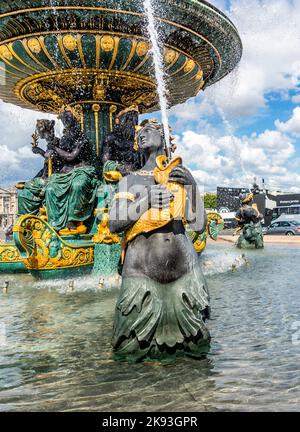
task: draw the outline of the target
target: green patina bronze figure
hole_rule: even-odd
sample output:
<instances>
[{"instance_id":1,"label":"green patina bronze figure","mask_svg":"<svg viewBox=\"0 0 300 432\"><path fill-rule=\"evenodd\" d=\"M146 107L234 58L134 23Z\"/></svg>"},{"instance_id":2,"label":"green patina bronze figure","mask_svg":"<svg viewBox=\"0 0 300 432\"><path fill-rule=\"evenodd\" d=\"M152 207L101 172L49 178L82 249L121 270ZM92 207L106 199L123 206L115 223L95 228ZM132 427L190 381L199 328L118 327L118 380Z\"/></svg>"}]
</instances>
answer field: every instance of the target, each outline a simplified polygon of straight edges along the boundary
<instances>
[{"instance_id":1,"label":"green patina bronze figure","mask_svg":"<svg viewBox=\"0 0 300 432\"><path fill-rule=\"evenodd\" d=\"M84 224L91 216L94 208L97 189L97 181L95 168L91 164L91 155L89 142L81 131L80 126L73 109L67 107L62 110L60 117L65 127L63 135L58 145L52 144L48 146L50 152L54 155L58 155L63 162L61 170L50 177L45 190L45 196L48 220L49 224L62 235L86 234L87 229Z\"/></svg>"},{"instance_id":2,"label":"green patina bronze figure","mask_svg":"<svg viewBox=\"0 0 300 432\"><path fill-rule=\"evenodd\" d=\"M133 171L134 171L141 167L140 155L136 152L134 147L135 143L135 129L138 124L139 118L139 111L137 106L132 106L118 113L116 120L116 124L112 133L109 133L104 140L103 149L103 164L113 160L116 164L116 168L122 175L126 175Z\"/></svg>"},{"instance_id":3,"label":"green patina bronze figure","mask_svg":"<svg viewBox=\"0 0 300 432\"><path fill-rule=\"evenodd\" d=\"M116 310L113 337L115 359L131 361L175 359L178 355L200 357L207 352L210 336L204 322L209 315L209 296L194 247L186 232L184 224L188 224L195 231L202 233L206 228L205 210L194 179L190 172L181 165L181 158L177 157L169 161L164 154L164 142L162 126L152 121L146 121L138 133L138 143L145 165L141 170L131 174L121 181L110 214L109 229L115 233L125 232L123 247L122 287Z\"/></svg>"},{"instance_id":4,"label":"green patina bronze figure","mask_svg":"<svg viewBox=\"0 0 300 432\"><path fill-rule=\"evenodd\" d=\"M33 135L32 150L34 154L41 155L45 160L44 166L34 178L27 182L23 183L19 182L16 187L20 190L18 196L18 216L29 214L38 215L45 202L45 189L49 178L49 174L51 175L60 171L63 165L61 160L57 154L51 154L49 150L49 146L54 145L59 145L59 141L55 136L54 127L56 122L52 120L38 120L36 126L36 130ZM45 150L38 146L38 142L39 138L46 140L47 145L47 149Z\"/></svg>"},{"instance_id":5,"label":"green patina bronze figure","mask_svg":"<svg viewBox=\"0 0 300 432\"><path fill-rule=\"evenodd\" d=\"M246 194L241 194L240 199L242 206L236 214L236 219L238 222L238 227L236 232L241 232L237 243L237 247L241 249L253 248L260 249L264 248L263 233L261 223L263 216L259 212L257 206L253 202L254 197L253 192Z\"/></svg>"}]
</instances>

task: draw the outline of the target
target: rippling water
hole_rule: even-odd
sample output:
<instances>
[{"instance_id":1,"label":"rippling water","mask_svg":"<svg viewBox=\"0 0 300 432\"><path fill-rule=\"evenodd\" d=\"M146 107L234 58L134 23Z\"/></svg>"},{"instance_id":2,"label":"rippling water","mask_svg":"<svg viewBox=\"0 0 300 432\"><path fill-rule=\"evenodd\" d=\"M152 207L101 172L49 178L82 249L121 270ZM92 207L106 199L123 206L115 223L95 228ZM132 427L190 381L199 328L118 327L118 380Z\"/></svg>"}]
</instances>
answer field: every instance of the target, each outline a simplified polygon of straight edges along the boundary
<instances>
[{"instance_id":1,"label":"rippling water","mask_svg":"<svg viewBox=\"0 0 300 432\"><path fill-rule=\"evenodd\" d=\"M117 286L98 290L93 279L75 281L75 292L68 292L68 281L56 283L50 282L46 284L34 282L30 276L15 276L4 278L10 280L10 289L8 295L0 294L0 411L79 411L154 411L279 410L299 410L300 390L300 331L298 344L296 330L300 325L299 248L280 246L267 247L265 251L247 252L248 265L239 257L240 253L230 246L210 247L204 263L212 299L212 318L209 324L213 339L211 351L207 359L201 361L181 360L176 365L167 367L156 364L129 365L116 363L111 360L110 341L114 307L118 293ZM0 285L5 283L2 275Z\"/></svg>"}]
</instances>

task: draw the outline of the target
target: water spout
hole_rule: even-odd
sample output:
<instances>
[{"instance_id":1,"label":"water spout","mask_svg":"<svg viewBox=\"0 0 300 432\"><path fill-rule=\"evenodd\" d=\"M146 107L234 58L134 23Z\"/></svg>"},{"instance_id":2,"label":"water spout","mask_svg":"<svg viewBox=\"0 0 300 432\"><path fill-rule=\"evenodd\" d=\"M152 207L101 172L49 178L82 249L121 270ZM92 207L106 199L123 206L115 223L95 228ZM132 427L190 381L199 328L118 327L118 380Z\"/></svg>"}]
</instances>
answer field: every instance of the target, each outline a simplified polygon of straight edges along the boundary
<instances>
[{"instance_id":1,"label":"water spout","mask_svg":"<svg viewBox=\"0 0 300 432\"><path fill-rule=\"evenodd\" d=\"M144 0L144 8L147 18L148 23L147 28L152 46L152 50L151 48L155 69L155 75L157 83L157 90L159 98L159 103L161 112L161 116L164 129L164 134L167 148L169 145L170 139L170 135L168 115L167 89L165 80L163 56L161 51L159 47L159 36L157 28L155 22L154 12L152 2L152 0Z\"/></svg>"}]
</instances>

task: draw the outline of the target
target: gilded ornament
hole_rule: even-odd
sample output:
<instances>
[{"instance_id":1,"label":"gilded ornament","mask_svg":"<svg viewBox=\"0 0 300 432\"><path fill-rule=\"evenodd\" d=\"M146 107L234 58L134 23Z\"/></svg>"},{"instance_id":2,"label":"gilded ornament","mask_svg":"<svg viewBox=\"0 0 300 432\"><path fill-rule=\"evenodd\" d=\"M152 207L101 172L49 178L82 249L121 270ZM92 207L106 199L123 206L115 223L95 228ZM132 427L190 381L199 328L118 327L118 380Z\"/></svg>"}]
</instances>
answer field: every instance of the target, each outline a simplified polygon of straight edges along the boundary
<instances>
[{"instance_id":1,"label":"gilded ornament","mask_svg":"<svg viewBox=\"0 0 300 432\"><path fill-rule=\"evenodd\" d=\"M143 57L148 53L149 49L149 45L148 43L144 41L139 41L136 47L136 52L139 57Z\"/></svg>"},{"instance_id":2,"label":"gilded ornament","mask_svg":"<svg viewBox=\"0 0 300 432\"><path fill-rule=\"evenodd\" d=\"M93 104L92 107L93 112L99 112L101 110L101 106L98 104Z\"/></svg>"},{"instance_id":3,"label":"gilded ornament","mask_svg":"<svg viewBox=\"0 0 300 432\"><path fill-rule=\"evenodd\" d=\"M121 240L119 236L115 234L112 234L108 227L109 219L109 215L108 213L104 213L102 217L102 220L98 226L98 232L92 239L93 242L100 244L116 244L120 243Z\"/></svg>"},{"instance_id":4,"label":"gilded ornament","mask_svg":"<svg viewBox=\"0 0 300 432\"><path fill-rule=\"evenodd\" d=\"M63 44L66 49L70 51L74 51L75 50L77 46L77 42L76 38L72 35L65 35L63 38Z\"/></svg>"},{"instance_id":5,"label":"gilded ornament","mask_svg":"<svg viewBox=\"0 0 300 432\"><path fill-rule=\"evenodd\" d=\"M5 243L1 243L0 246L0 262L3 263L16 263L24 261L21 257L20 253L17 248L13 245L9 245Z\"/></svg>"},{"instance_id":6,"label":"gilded ornament","mask_svg":"<svg viewBox=\"0 0 300 432\"><path fill-rule=\"evenodd\" d=\"M170 49L166 49L165 56L164 55L165 61L168 65L169 64L173 63L176 59L177 55L177 52L174 50Z\"/></svg>"},{"instance_id":7,"label":"gilded ornament","mask_svg":"<svg viewBox=\"0 0 300 432\"><path fill-rule=\"evenodd\" d=\"M199 81L203 79L203 72L202 70L198 70L200 71L196 74L195 79L197 81Z\"/></svg>"},{"instance_id":8,"label":"gilded ornament","mask_svg":"<svg viewBox=\"0 0 300 432\"><path fill-rule=\"evenodd\" d=\"M114 39L113 37L109 35L106 35L101 38L101 49L105 52L111 52L113 50L114 46Z\"/></svg>"},{"instance_id":9,"label":"gilded ornament","mask_svg":"<svg viewBox=\"0 0 300 432\"><path fill-rule=\"evenodd\" d=\"M39 40L36 38L32 38L28 40L27 44L29 48L33 53L38 54L41 52L41 46Z\"/></svg>"},{"instance_id":10,"label":"gilded ornament","mask_svg":"<svg viewBox=\"0 0 300 432\"><path fill-rule=\"evenodd\" d=\"M108 80L106 83L107 84L105 86L103 77L100 78L100 82L98 77L97 76L93 89L93 96L94 100L104 101L106 97L106 86L108 84Z\"/></svg>"},{"instance_id":11,"label":"gilded ornament","mask_svg":"<svg viewBox=\"0 0 300 432\"><path fill-rule=\"evenodd\" d=\"M13 59L13 55L12 54L6 45L2 45L1 47L0 45L0 56L6 59L7 60L11 60Z\"/></svg>"},{"instance_id":12,"label":"gilded ornament","mask_svg":"<svg viewBox=\"0 0 300 432\"><path fill-rule=\"evenodd\" d=\"M78 246L66 243L50 226L47 222L36 216L27 215L20 218L14 228L15 238L18 249L26 254L25 265L29 270L54 270L58 268L73 268L81 266L92 265L94 261L94 248L93 244L89 244Z\"/></svg>"},{"instance_id":13,"label":"gilded ornament","mask_svg":"<svg viewBox=\"0 0 300 432\"><path fill-rule=\"evenodd\" d=\"M191 59L189 59L189 61L188 59L184 68L184 72L189 73L193 70L195 66L195 62Z\"/></svg>"}]
</instances>

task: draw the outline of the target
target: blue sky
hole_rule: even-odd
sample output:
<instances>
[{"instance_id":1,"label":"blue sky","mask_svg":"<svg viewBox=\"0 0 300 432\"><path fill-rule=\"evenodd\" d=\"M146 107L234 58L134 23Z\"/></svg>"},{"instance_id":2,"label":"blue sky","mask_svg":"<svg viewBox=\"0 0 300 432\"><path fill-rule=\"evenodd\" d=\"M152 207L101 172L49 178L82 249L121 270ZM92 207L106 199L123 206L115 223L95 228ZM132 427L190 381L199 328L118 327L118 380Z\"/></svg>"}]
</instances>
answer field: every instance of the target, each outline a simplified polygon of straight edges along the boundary
<instances>
[{"instance_id":1,"label":"blue sky","mask_svg":"<svg viewBox=\"0 0 300 432\"><path fill-rule=\"evenodd\" d=\"M300 0L216 0L211 2L227 14L238 28L243 42L244 50L243 58L238 69L222 81L182 106L173 108L170 113L170 123L177 138L178 152L183 155L185 163L191 168L201 188L207 191L214 191L217 185L224 186L248 186L255 175L259 179L264 178L269 188L273 190L300 191ZM38 170L41 164L40 159L31 153L30 138L35 120L42 115L0 103L0 128L1 132L0 149L0 184L11 184L18 180L31 178Z\"/></svg>"},{"instance_id":2,"label":"blue sky","mask_svg":"<svg viewBox=\"0 0 300 432\"><path fill-rule=\"evenodd\" d=\"M240 0L216 1L212 2L230 17L239 30L244 46L243 58L239 67L233 74L182 107L175 108L170 118L173 128L178 135L179 145L198 180L205 190L214 190L216 185L248 185L254 176L265 179L270 189L300 191L300 80L300 1L278 0Z\"/></svg>"}]
</instances>

